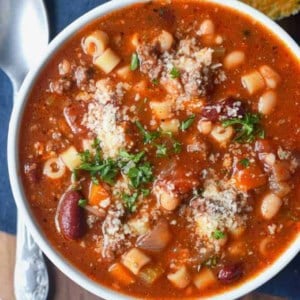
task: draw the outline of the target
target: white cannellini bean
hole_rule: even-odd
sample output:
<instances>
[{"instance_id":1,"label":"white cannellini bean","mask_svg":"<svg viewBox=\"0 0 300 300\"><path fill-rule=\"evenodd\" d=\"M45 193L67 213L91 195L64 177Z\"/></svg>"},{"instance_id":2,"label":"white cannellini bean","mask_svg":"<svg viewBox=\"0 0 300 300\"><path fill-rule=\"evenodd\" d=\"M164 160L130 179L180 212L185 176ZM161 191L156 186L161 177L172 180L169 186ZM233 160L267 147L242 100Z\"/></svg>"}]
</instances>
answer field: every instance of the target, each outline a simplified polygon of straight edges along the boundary
<instances>
[{"instance_id":1,"label":"white cannellini bean","mask_svg":"<svg viewBox=\"0 0 300 300\"><path fill-rule=\"evenodd\" d=\"M226 145L231 139L234 133L234 130L232 126L226 127L226 128L221 125L215 125L210 133L214 140L219 143L222 147Z\"/></svg>"},{"instance_id":2,"label":"white cannellini bean","mask_svg":"<svg viewBox=\"0 0 300 300\"><path fill-rule=\"evenodd\" d=\"M62 177L65 173L66 168L65 167L64 163L62 161L59 157L55 157L49 159L45 162L43 170L43 174L52 179L58 179Z\"/></svg>"},{"instance_id":3,"label":"white cannellini bean","mask_svg":"<svg viewBox=\"0 0 300 300\"><path fill-rule=\"evenodd\" d=\"M212 128L212 122L207 120L200 120L197 125L197 130L198 128L199 132L205 135L207 135L211 132Z\"/></svg>"},{"instance_id":4,"label":"white cannellini bean","mask_svg":"<svg viewBox=\"0 0 300 300\"><path fill-rule=\"evenodd\" d=\"M225 57L224 62L224 67L229 70L232 69L236 68L245 62L245 53L242 51L238 51L238 50L230 53Z\"/></svg>"},{"instance_id":5,"label":"white cannellini bean","mask_svg":"<svg viewBox=\"0 0 300 300\"><path fill-rule=\"evenodd\" d=\"M269 88L274 89L277 87L281 80L281 78L279 74L270 67L266 65L264 65L260 67L259 70L264 79L266 83Z\"/></svg>"},{"instance_id":6,"label":"white cannellini bean","mask_svg":"<svg viewBox=\"0 0 300 300\"><path fill-rule=\"evenodd\" d=\"M177 196L170 192L166 191L162 189L160 194L159 197L159 201L161 205L165 210L172 211L176 209L180 203L180 199Z\"/></svg>"},{"instance_id":7,"label":"white cannellini bean","mask_svg":"<svg viewBox=\"0 0 300 300\"><path fill-rule=\"evenodd\" d=\"M112 49L108 48L109 49L106 49L102 55L94 59L94 64L104 71L107 75L109 73L120 63L121 59Z\"/></svg>"},{"instance_id":8,"label":"white cannellini bean","mask_svg":"<svg viewBox=\"0 0 300 300\"><path fill-rule=\"evenodd\" d=\"M250 95L254 94L265 87L265 83L264 79L261 74L257 71L253 71L253 72L246 74L241 77L242 84L248 91Z\"/></svg>"},{"instance_id":9,"label":"white cannellini bean","mask_svg":"<svg viewBox=\"0 0 300 300\"><path fill-rule=\"evenodd\" d=\"M280 197L273 193L268 193L263 197L260 208L262 216L267 220L269 220L273 218L279 211L282 205L282 201Z\"/></svg>"},{"instance_id":10,"label":"white cannellini bean","mask_svg":"<svg viewBox=\"0 0 300 300\"><path fill-rule=\"evenodd\" d=\"M212 20L208 19L204 20L201 24L198 33L197 31L198 35L211 35L215 33L215 26Z\"/></svg>"},{"instance_id":11,"label":"white cannellini bean","mask_svg":"<svg viewBox=\"0 0 300 300\"><path fill-rule=\"evenodd\" d=\"M166 51L170 50L174 41L173 35L168 32L164 30L163 30L161 34L159 35L158 40L162 51Z\"/></svg>"},{"instance_id":12,"label":"white cannellini bean","mask_svg":"<svg viewBox=\"0 0 300 300\"><path fill-rule=\"evenodd\" d=\"M269 115L275 108L277 101L277 95L275 91L271 90L267 91L260 97L258 104L258 111L263 114L265 115Z\"/></svg>"},{"instance_id":13,"label":"white cannellini bean","mask_svg":"<svg viewBox=\"0 0 300 300\"><path fill-rule=\"evenodd\" d=\"M83 51L87 54L92 56L95 58L101 55L102 55L108 44L109 40L108 35L104 32L100 30L96 30L82 41L82 45Z\"/></svg>"}]
</instances>

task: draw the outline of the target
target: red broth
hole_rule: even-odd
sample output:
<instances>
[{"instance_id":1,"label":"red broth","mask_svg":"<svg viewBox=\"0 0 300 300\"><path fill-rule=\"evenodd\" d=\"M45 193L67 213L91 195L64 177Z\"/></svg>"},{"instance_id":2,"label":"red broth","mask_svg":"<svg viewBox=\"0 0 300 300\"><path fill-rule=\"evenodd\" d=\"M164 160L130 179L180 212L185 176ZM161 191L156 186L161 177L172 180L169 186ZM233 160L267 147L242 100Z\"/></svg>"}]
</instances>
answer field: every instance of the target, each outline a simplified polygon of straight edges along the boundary
<instances>
[{"instance_id":1,"label":"red broth","mask_svg":"<svg viewBox=\"0 0 300 300\"><path fill-rule=\"evenodd\" d=\"M125 294L139 297L156 299L213 295L228 290L258 274L275 261L299 233L300 201L300 181L299 177L300 143L299 117L300 73L299 62L273 34L250 18L230 9L209 3L186 1L172 1L171 5L155 2L135 5L100 18L77 33L58 51L41 73L33 89L24 112L20 140L20 158L23 184L34 215L50 243L72 264L93 280Z\"/></svg>"}]
</instances>

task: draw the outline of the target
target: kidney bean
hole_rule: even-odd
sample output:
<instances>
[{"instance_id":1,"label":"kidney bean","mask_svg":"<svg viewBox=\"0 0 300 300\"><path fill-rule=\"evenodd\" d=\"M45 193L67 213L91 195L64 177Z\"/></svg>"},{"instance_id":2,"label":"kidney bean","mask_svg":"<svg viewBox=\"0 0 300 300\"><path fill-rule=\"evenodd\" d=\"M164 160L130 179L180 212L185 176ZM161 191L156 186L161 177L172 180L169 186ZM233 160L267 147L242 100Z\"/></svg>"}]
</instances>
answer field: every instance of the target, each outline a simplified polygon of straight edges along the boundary
<instances>
[{"instance_id":1,"label":"kidney bean","mask_svg":"<svg viewBox=\"0 0 300 300\"><path fill-rule=\"evenodd\" d=\"M228 265L221 268L218 274L218 279L223 283L230 283L238 279L242 276L243 272L243 268L241 263L235 263L237 264Z\"/></svg>"},{"instance_id":2,"label":"kidney bean","mask_svg":"<svg viewBox=\"0 0 300 300\"><path fill-rule=\"evenodd\" d=\"M219 121L224 119L233 118L241 118L245 115L246 111L246 107L245 103L241 100L233 98L234 97L230 97L223 100L213 104L208 105L203 108L201 113L204 118L209 120L213 122Z\"/></svg>"},{"instance_id":3,"label":"kidney bean","mask_svg":"<svg viewBox=\"0 0 300 300\"><path fill-rule=\"evenodd\" d=\"M58 215L58 219L61 231L64 236L69 239L74 240L81 238L84 235L86 227L85 215L84 214L84 209L78 205L78 201L82 198L81 194L77 191L70 190L63 195L63 199L61 201L59 210Z\"/></svg>"}]
</instances>

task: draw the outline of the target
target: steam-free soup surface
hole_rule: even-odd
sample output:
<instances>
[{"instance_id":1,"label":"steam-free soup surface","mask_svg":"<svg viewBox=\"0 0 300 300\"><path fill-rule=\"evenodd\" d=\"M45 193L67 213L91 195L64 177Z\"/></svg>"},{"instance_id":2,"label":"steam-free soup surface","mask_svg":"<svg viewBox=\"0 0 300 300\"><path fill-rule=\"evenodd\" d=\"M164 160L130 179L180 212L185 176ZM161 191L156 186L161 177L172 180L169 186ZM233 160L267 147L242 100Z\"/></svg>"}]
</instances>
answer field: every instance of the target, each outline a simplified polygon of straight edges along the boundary
<instances>
[{"instance_id":1,"label":"steam-free soup surface","mask_svg":"<svg viewBox=\"0 0 300 300\"><path fill-rule=\"evenodd\" d=\"M39 76L25 109L20 137L20 155L22 179L27 197L35 217L50 243L69 261L91 279L125 294L155 299L212 295L232 288L257 274L273 263L295 238L299 232L300 203L299 154L300 137L299 120L300 71L299 62L275 36L250 18L229 9L214 4L188 1L173 1L168 4L153 2L131 6L99 19L74 35L54 56Z\"/></svg>"}]
</instances>

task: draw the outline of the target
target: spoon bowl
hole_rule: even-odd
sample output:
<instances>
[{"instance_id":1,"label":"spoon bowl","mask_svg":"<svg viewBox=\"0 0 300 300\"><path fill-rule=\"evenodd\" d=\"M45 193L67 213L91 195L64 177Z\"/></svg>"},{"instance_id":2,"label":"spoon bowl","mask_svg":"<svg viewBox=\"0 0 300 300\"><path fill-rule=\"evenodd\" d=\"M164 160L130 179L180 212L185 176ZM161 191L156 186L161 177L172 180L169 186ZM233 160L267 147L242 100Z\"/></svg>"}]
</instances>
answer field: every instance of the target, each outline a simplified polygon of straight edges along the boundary
<instances>
[{"instance_id":1,"label":"spoon bowl","mask_svg":"<svg viewBox=\"0 0 300 300\"><path fill-rule=\"evenodd\" d=\"M15 93L18 90L29 69L36 63L46 49L49 39L48 20L44 4L42 1L30 0L0 0L0 66L12 81Z\"/></svg>"}]
</instances>

